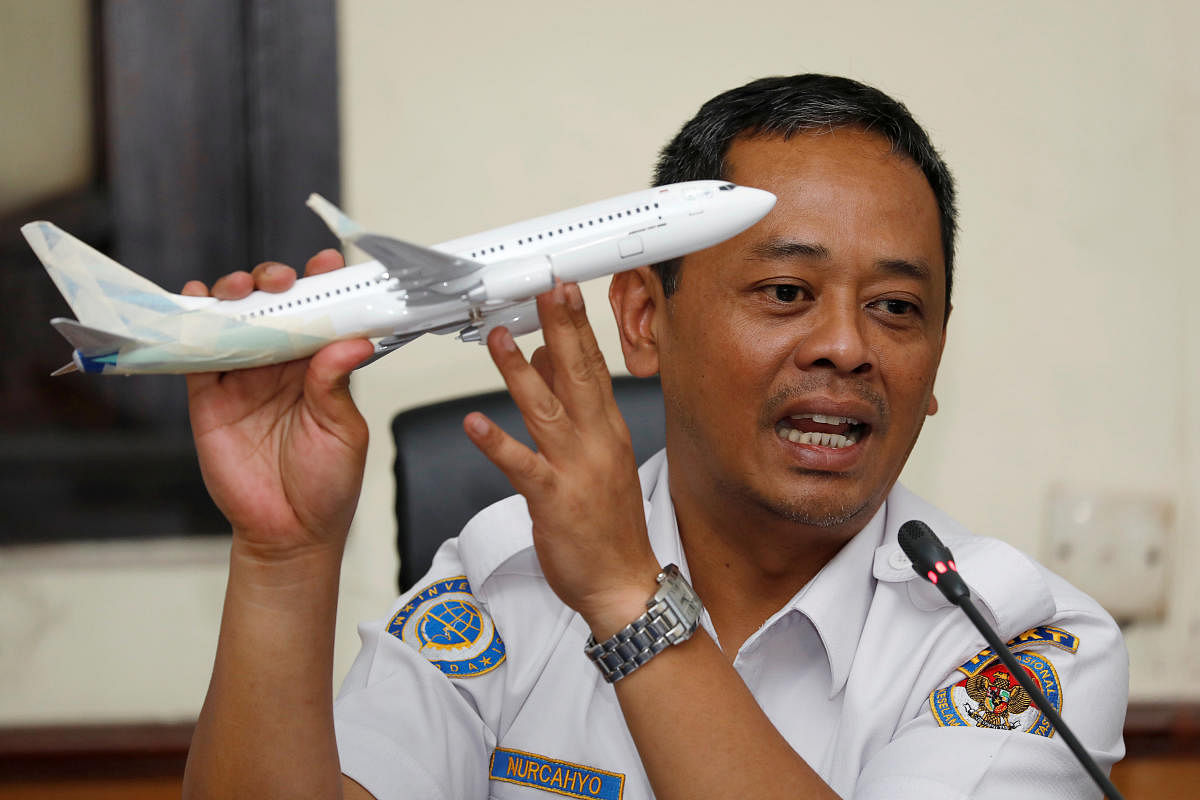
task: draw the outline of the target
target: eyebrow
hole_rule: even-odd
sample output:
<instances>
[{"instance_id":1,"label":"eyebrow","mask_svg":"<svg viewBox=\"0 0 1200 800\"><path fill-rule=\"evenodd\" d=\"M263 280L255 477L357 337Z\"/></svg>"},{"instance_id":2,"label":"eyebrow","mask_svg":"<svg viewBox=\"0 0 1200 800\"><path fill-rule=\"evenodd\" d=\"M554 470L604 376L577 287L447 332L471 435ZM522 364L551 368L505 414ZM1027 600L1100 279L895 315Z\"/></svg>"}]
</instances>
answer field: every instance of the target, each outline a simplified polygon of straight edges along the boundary
<instances>
[{"instance_id":1,"label":"eyebrow","mask_svg":"<svg viewBox=\"0 0 1200 800\"><path fill-rule=\"evenodd\" d=\"M923 260L910 261L905 259L882 259L876 262L876 267L879 271L896 276L911 278L926 283L930 282L932 272L928 264Z\"/></svg>"},{"instance_id":2,"label":"eyebrow","mask_svg":"<svg viewBox=\"0 0 1200 800\"><path fill-rule=\"evenodd\" d=\"M830 254L827 248L817 243L779 239L772 239L767 241L756 244L752 250L752 256L766 260L784 260L801 257L806 258L828 258Z\"/></svg>"},{"instance_id":3,"label":"eyebrow","mask_svg":"<svg viewBox=\"0 0 1200 800\"><path fill-rule=\"evenodd\" d=\"M831 254L827 247L818 243L786 239L772 239L755 245L750 253L753 257L765 260L816 259L824 260L830 258ZM876 269L880 272L901 277L906 277L923 282L930 282L932 273L930 266L923 259L911 260L900 258L884 258L875 262Z\"/></svg>"}]
</instances>

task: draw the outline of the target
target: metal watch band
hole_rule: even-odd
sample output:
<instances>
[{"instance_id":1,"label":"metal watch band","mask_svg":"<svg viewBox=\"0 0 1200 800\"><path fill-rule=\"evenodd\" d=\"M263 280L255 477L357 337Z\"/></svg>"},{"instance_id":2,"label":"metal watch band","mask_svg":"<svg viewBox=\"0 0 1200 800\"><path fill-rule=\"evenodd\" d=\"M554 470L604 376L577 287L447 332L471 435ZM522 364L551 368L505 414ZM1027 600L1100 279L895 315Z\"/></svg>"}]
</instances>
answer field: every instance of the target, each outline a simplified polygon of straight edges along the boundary
<instances>
[{"instance_id":1,"label":"metal watch band","mask_svg":"<svg viewBox=\"0 0 1200 800\"><path fill-rule=\"evenodd\" d=\"M647 604L648 610L637 619L604 641L597 643L594 636L589 636L585 650L607 682L613 683L628 675L670 645L680 643L690 638L698 625L702 605L698 597L674 564L668 564L658 576L659 589Z\"/></svg>"}]
</instances>

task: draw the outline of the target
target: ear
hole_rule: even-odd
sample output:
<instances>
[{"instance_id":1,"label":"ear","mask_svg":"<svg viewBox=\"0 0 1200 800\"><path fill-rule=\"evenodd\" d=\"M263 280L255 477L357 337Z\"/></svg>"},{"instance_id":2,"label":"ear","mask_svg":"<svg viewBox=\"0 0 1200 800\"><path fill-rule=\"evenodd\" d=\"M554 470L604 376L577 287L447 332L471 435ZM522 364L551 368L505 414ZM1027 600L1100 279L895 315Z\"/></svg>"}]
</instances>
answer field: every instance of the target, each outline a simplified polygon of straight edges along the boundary
<instances>
[{"instance_id":1,"label":"ear","mask_svg":"<svg viewBox=\"0 0 1200 800\"><path fill-rule=\"evenodd\" d=\"M664 313L665 301L659 280L650 267L641 267L636 269L615 274L610 284L609 299L616 320L627 369L635 377L648 377L657 373L659 368L659 355L655 321L658 314Z\"/></svg>"},{"instance_id":2,"label":"ear","mask_svg":"<svg viewBox=\"0 0 1200 800\"><path fill-rule=\"evenodd\" d=\"M938 346L937 364L940 368L940 363L945 347L948 324L951 308L947 309L946 316L943 322L943 325ZM939 409L937 398L935 393L931 392L930 398L927 410L927 416L931 416L937 413Z\"/></svg>"}]
</instances>

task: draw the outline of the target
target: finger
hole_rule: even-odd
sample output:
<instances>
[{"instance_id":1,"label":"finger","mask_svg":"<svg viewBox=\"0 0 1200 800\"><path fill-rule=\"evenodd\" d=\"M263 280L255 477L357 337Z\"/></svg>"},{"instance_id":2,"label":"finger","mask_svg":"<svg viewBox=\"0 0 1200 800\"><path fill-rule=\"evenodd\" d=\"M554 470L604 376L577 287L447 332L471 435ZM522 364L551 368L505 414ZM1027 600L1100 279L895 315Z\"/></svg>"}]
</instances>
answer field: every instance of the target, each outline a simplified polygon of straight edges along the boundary
<instances>
[{"instance_id":1,"label":"finger","mask_svg":"<svg viewBox=\"0 0 1200 800\"><path fill-rule=\"evenodd\" d=\"M602 384L611 387L611 377L604 356L587 315L583 295L577 283L569 283L564 286L569 316L576 327L582 354L590 365L592 373Z\"/></svg>"},{"instance_id":2,"label":"finger","mask_svg":"<svg viewBox=\"0 0 1200 800\"><path fill-rule=\"evenodd\" d=\"M528 497L531 492L543 491L553 483L553 471L545 460L510 435L480 412L471 412L463 421L464 430L472 441L486 457L504 473L516 491Z\"/></svg>"},{"instance_id":3,"label":"finger","mask_svg":"<svg viewBox=\"0 0 1200 800\"><path fill-rule=\"evenodd\" d=\"M530 358L530 363L537 372L547 386L553 389L554 385L554 371L549 352L545 346L541 346L536 349Z\"/></svg>"},{"instance_id":4,"label":"finger","mask_svg":"<svg viewBox=\"0 0 1200 800\"><path fill-rule=\"evenodd\" d=\"M526 360L507 329L500 326L489 334L487 342L489 352L523 418L527 428L537 447L551 459L570 458L574 451L575 432L571 419L563 404L538 373Z\"/></svg>"},{"instance_id":5,"label":"finger","mask_svg":"<svg viewBox=\"0 0 1200 800\"><path fill-rule=\"evenodd\" d=\"M345 262L341 252L332 248L328 248L319 252L309 259L306 264L305 275L309 276L328 272L343 267Z\"/></svg>"},{"instance_id":6,"label":"finger","mask_svg":"<svg viewBox=\"0 0 1200 800\"><path fill-rule=\"evenodd\" d=\"M198 280L191 280L186 283L180 293L186 296L195 296L204 297L210 295L206 284Z\"/></svg>"},{"instance_id":7,"label":"finger","mask_svg":"<svg viewBox=\"0 0 1200 800\"><path fill-rule=\"evenodd\" d=\"M621 427L625 427L625 421L616 403L612 388L612 380L605 358L596 338L594 330L587 316L584 299L580 288L577 283L571 283L564 286L567 296L567 304L571 318L576 326L583 358L591 365L591 371L601 388L601 393L605 406L609 409L609 419Z\"/></svg>"},{"instance_id":8,"label":"finger","mask_svg":"<svg viewBox=\"0 0 1200 800\"><path fill-rule=\"evenodd\" d=\"M568 307L568 296L565 285L559 283L551 291L537 297L539 315L556 381L554 387L573 419L584 425L589 425L599 414L608 412L604 407L603 383L596 371L596 364L586 356L580 336L581 326L577 323ZM585 315L582 327L587 327Z\"/></svg>"},{"instance_id":9,"label":"finger","mask_svg":"<svg viewBox=\"0 0 1200 800\"><path fill-rule=\"evenodd\" d=\"M295 270L288 266L277 262L264 262L257 265L251 273L255 288L261 290L274 293L279 293L291 288L296 280Z\"/></svg>"},{"instance_id":10,"label":"finger","mask_svg":"<svg viewBox=\"0 0 1200 800\"><path fill-rule=\"evenodd\" d=\"M213 285L211 295L222 300L234 300L243 298L251 293L254 287L254 281L250 273L243 271L238 271L219 278Z\"/></svg>"}]
</instances>

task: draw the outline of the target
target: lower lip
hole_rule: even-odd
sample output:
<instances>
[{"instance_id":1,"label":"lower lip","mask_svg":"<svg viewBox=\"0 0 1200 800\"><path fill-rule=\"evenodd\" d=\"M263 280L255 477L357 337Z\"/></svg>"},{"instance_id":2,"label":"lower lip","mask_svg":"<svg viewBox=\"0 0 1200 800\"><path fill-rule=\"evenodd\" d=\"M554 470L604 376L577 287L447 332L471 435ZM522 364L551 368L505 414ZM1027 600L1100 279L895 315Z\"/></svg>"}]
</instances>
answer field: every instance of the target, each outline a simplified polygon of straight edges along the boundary
<instances>
[{"instance_id":1,"label":"lower lip","mask_svg":"<svg viewBox=\"0 0 1200 800\"><path fill-rule=\"evenodd\" d=\"M857 464L863 451L863 445L870 436L869 432L852 445L836 449L808 444L797 443L780 438L776 432L772 431L776 441L785 446L789 455L803 467L814 470L835 472L848 470Z\"/></svg>"}]
</instances>

